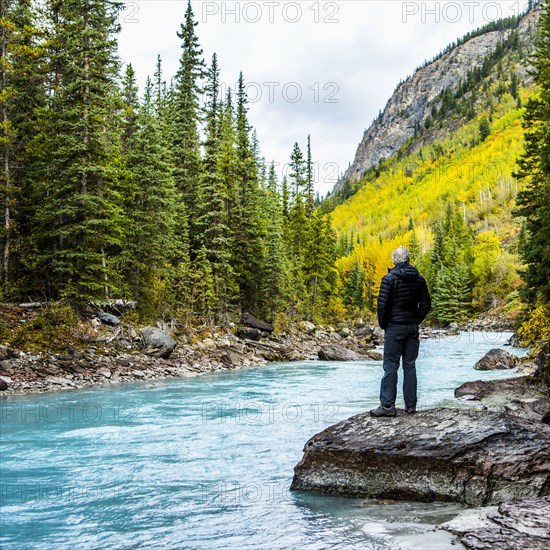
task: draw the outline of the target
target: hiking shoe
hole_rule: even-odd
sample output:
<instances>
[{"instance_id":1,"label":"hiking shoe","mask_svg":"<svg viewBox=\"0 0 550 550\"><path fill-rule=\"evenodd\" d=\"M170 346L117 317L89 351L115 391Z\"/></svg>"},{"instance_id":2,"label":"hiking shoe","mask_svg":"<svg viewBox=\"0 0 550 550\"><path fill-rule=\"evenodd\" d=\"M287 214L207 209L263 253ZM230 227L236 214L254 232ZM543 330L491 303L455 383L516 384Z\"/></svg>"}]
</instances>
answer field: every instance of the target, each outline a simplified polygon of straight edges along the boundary
<instances>
[{"instance_id":1,"label":"hiking shoe","mask_svg":"<svg viewBox=\"0 0 550 550\"><path fill-rule=\"evenodd\" d=\"M407 414L415 414L416 412L416 408L414 407L408 407L404 409Z\"/></svg>"},{"instance_id":2,"label":"hiking shoe","mask_svg":"<svg viewBox=\"0 0 550 550\"><path fill-rule=\"evenodd\" d=\"M396 415L396 411L395 406L392 406L388 408L381 405L379 407L370 411L370 415L374 417L385 417L383 416L391 417L395 417Z\"/></svg>"}]
</instances>

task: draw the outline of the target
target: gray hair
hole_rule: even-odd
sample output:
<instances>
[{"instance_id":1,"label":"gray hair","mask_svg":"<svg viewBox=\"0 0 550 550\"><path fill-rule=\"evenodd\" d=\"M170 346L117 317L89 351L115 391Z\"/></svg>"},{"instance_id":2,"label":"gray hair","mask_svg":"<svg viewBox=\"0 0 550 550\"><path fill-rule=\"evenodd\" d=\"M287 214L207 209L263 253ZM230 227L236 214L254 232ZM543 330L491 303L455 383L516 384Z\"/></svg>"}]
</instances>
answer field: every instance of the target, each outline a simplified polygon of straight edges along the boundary
<instances>
[{"instance_id":1,"label":"gray hair","mask_svg":"<svg viewBox=\"0 0 550 550\"><path fill-rule=\"evenodd\" d=\"M395 264L409 262L410 260L410 253L408 249L403 246L399 246L397 249L392 252L392 259Z\"/></svg>"}]
</instances>

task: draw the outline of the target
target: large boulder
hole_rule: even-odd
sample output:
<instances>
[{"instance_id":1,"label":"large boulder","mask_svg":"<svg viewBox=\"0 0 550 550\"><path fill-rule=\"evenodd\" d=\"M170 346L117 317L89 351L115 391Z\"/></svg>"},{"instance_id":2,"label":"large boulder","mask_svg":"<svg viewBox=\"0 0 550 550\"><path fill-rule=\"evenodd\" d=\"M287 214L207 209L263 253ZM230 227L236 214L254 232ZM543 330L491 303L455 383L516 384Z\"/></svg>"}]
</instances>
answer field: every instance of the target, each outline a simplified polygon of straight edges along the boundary
<instances>
[{"instance_id":1,"label":"large boulder","mask_svg":"<svg viewBox=\"0 0 550 550\"><path fill-rule=\"evenodd\" d=\"M310 335L314 334L317 328L316 325L309 321L303 321L299 323L298 327L300 331Z\"/></svg>"},{"instance_id":2,"label":"large boulder","mask_svg":"<svg viewBox=\"0 0 550 550\"><path fill-rule=\"evenodd\" d=\"M439 526L441 528L453 533L466 548L478 550L503 550L514 549L535 550L547 550L550 546L550 498L546 496L525 499L503 503L499 506L491 506L466 510L453 519Z\"/></svg>"},{"instance_id":3,"label":"large boulder","mask_svg":"<svg viewBox=\"0 0 550 550\"><path fill-rule=\"evenodd\" d=\"M410 415L401 412L394 418L373 418L366 412L329 427L309 440L305 445L303 458L295 468L291 489L328 493L342 496L427 501L453 501L475 506L495 504L506 500L550 495L550 426L499 413L453 409L434 409Z\"/></svg>"},{"instance_id":4,"label":"large boulder","mask_svg":"<svg viewBox=\"0 0 550 550\"><path fill-rule=\"evenodd\" d=\"M364 359L364 357L356 352L338 345L334 344L326 345L321 347L318 353L319 359L329 361L352 361L357 360Z\"/></svg>"},{"instance_id":5,"label":"large boulder","mask_svg":"<svg viewBox=\"0 0 550 550\"><path fill-rule=\"evenodd\" d=\"M254 328L248 329L246 329L242 328L244 329L239 329L237 332L237 336L242 339L247 340L258 341L260 340L262 336L262 332L258 329Z\"/></svg>"},{"instance_id":6,"label":"large boulder","mask_svg":"<svg viewBox=\"0 0 550 550\"><path fill-rule=\"evenodd\" d=\"M354 337L359 339L363 339L367 341L368 342L372 341L374 336L374 327L362 326L363 327L356 328L353 334Z\"/></svg>"},{"instance_id":7,"label":"large boulder","mask_svg":"<svg viewBox=\"0 0 550 550\"><path fill-rule=\"evenodd\" d=\"M120 320L116 316L106 312L102 311L98 311L95 316L104 324L110 326L117 326L120 324Z\"/></svg>"},{"instance_id":8,"label":"large boulder","mask_svg":"<svg viewBox=\"0 0 550 550\"><path fill-rule=\"evenodd\" d=\"M149 353L158 357L166 359L171 355L177 344L176 342L168 332L156 327L148 326L140 329L140 332L143 344Z\"/></svg>"},{"instance_id":9,"label":"large boulder","mask_svg":"<svg viewBox=\"0 0 550 550\"><path fill-rule=\"evenodd\" d=\"M5 360L18 358L20 356L20 352L17 351L12 349L5 346L0 346L0 361Z\"/></svg>"},{"instance_id":10,"label":"large boulder","mask_svg":"<svg viewBox=\"0 0 550 550\"><path fill-rule=\"evenodd\" d=\"M498 370L511 369L517 366L519 362L519 358L504 350L498 349L492 349L474 365L474 369L479 370Z\"/></svg>"}]
</instances>

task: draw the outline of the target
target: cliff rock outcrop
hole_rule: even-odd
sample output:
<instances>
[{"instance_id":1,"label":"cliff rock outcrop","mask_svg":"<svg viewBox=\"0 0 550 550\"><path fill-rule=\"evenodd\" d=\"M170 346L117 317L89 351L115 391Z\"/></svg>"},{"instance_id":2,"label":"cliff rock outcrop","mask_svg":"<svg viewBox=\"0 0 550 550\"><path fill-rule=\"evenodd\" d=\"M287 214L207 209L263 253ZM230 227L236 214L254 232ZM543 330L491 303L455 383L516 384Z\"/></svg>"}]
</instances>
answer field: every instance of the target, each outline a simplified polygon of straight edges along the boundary
<instances>
[{"instance_id":1,"label":"cliff rock outcrop","mask_svg":"<svg viewBox=\"0 0 550 550\"><path fill-rule=\"evenodd\" d=\"M535 30L540 11L536 9L523 16L516 29L497 30L476 36L451 49L430 63L422 67L398 86L381 114L365 132L358 148L353 162L335 186L334 192L339 192L346 180L355 181L362 178L369 168L376 166L381 160L392 158L406 142L415 135L415 129L424 125L431 112L437 98L443 91L449 89L454 92L461 81L470 70L481 67L487 55L495 51L499 44L508 39L511 33L517 31L519 41L523 52L527 52L533 43ZM517 63L514 68L520 79L527 85L532 83L532 78L523 63ZM425 146L439 137L436 131L423 137L421 146Z\"/></svg>"}]
</instances>

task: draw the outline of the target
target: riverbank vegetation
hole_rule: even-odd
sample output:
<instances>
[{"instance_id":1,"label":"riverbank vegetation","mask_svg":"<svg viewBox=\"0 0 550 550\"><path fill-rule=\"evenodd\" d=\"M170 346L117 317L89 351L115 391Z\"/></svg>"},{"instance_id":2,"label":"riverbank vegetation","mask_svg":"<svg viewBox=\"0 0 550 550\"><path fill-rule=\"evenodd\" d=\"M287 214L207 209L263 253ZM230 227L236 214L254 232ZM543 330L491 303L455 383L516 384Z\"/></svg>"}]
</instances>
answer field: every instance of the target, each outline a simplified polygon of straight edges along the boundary
<instances>
[{"instance_id":1,"label":"riverbank vegetation","mask_svg":"<svg viewBox=\"0 0 550 550\"><path fill-rule=\"evenodd\" d=\"M2 3L1 25L2 115L2 273L0 300L64 300L79 307L91 300L120 297L137 302L141 319L175 319L184 324L224 324L245 310L272 321L278 316L316 319L331 315L334 283L334 233L330 220L315 204L311 142L291 148L289 177L278 182L274 168L261 157L258 141L249 123L245 80L241 73L237 88L221 98L217 55L206 65L197 35L194 15L189 2L179 34L182 49L179 70L167 85L160 60L142 95L138 91L135 72L130 64L122 69L116 55L117 18L122 4L104 0L38 3L24 0Z\"/></svg>"},{"instance_id":2,"label":"riverbank vegetation","mask_svg":"<svg viewBox=\"0 0 550 550\"><path fill-rule=\"evenodd\" d=\"M550 324L548 313L549 205L548 182L550 173L548 131L549 117L549 7L545 5L533 53L520 48L514 33L484 61L482 71L473 71L455 94L444 93L434 104L431 123L417 132L421 134L437 124L442 132L448 126L447 136L420 148L413 139L396 155L367 172L350 198L350 185L344 185L340 193L327 199L337 233L339 258L336 263L348 305L358 309L374 307L380 279L387 270L390 251L402 242L410 247L413 261L426 276L434 299L430 320L441 325L461 320L495 307L518 320L524 342L533 343L547 337ZM534 65L534 84L527 87L518 79L518 69L529 63Z\"/></svg>"},{"instance_id":3,"label":"riverbank vegetation","mask_svg":"<svg viewBox=\"0 0 550 550\"><path fill-rule=\"evenodd\" d=\"M544 8L534 61L536 84L528 87L520 77L529 58L512 24L508 38L489 54L480 70L472 70L455 92L447 90L433 101L431 115L396 156L371 169L359 183L321 201L316 195L312 140L305 134L289 150L289 171L283 179L262 156L259 141L249 123L245 79L241 73L237 88L221 98L219 61L215 54L207 64L200 45L195 17L189 2L179 33L182 48L179 68L173 79L164 76L161 57L141 94L131 65L122 66L116 52L120 3L108 0L66 2L17 0L1 4L0 25L2 204L0 301L64 301L82 310L88 302L119 298L137 302L137 321L172 320L181 325L227 325L247 310L281 328L295 319L329 322L373 315L380 281L390 264L391 251L402 243L411 249L413 261L426 276L435 301L430 321L445 325L495 307L516 316L522 298L527 305L524 334L547 334L549 301L549 210L549 7ZM435 130L440 138L422 147L424 135Z\"/></svg>"},{"instance_id":4,"label":"riverbank vegetation","mask_svg":"<svg viewBox=\"0 0 550 550\"><path fill-rule=\"evenodd\" d=\"M521 274L525 282L522 288L523 298L530 307L531 315L526 316L521 328L525 338L530 343L539 343L544 340L550 341L550 2L546 2L541 18L536 42L537 48L533 59L535 79L538 87L537 93L528 101L524 123L525 131L525 151L519 159L519 168L517 176L525 184L518 197L516 214L522 221L522 237L520 241L520 254L525 266Z\"/></svg>"}]
</instances>

